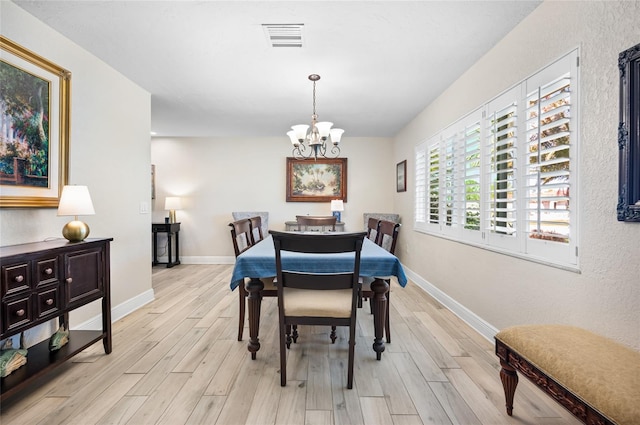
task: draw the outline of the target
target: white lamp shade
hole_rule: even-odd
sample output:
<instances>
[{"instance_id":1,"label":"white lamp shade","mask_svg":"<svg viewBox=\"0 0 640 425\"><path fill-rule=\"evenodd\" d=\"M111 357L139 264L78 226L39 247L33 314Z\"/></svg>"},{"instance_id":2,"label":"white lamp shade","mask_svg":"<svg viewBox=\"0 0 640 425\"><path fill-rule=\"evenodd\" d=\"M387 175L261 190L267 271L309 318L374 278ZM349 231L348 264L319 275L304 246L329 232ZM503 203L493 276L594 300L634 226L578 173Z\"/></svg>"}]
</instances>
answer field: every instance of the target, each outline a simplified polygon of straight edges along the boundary
<instances>
[{"instance_id":1,"label":"white lamp shade","mask_svg":"<svg viewBox=\"0 0 640 425\"><path fill-rule=\"evenodd\" d=\"M329 137L331 127L333 126L333 122L318 122L316 125L319 135L322 139L327 139L325 138Z\"/></svg>"},{"instance_id":2,"label":"white lamp shade","mask_svg":"<svg viewBox=\"0 0 640 425\"><path fill-rule=\"evenodd\" d=\"M336 128L330 130L330 136L332 141L334 145L338 145L340 142L342 135L344 131L345 130Z\"/></svg>"},{"instance_id":3,"label":"white lamp shade","mask_svg":"<svg viewBox=\"0 0 640 425\"><path fill-rule=\"evenodd\" d=\"M343 200L332 200L331 203L331 211L344 211L344 207Z\"/></svg>"},{"instance_id":4,"label":"white lamp shade","mask_svg":"<svg viewBox=\"0 0 640 425\"><path fill-rule=\"evenodd\" d=\"M291 130L290 131L286 133L289 137L292 144L292 145L297 146L299 145L299 141L296 137L295 131Z\"/></svg>"},{"instance_id":5,"label":"white lamp shade","mask_svg":"<svg viewBox=\"0 0 640 425\"><path fill-rule=\"evenodd\" d=\"M94 215L95 211L92 202L87 186L73 185L68 185L63 187L63 190L60 199L57 214L59 216L69 216L90 215Z\"/></svg>"},{"instance_id":6,"label":"white lamp shade","mask_svg":"<svg viewBox=\"0 0 640 425\"><path fill-rule=\"evenodd\" d=\"M306 138L307 130L310 126L302 124L300 125L295 125L291 127L295 133L295 137L299 140L301 141L305 139Z\"/></svg>"},{"instance_id":7,"label":"white lamp shade","mask_svg":"<svg viewBox=\"0 0 640 425\"><path fill-rule=\"evenodd\" d=\"M165 210L182 210L181 199L180 197L166 197L165 202Z\"/></svg>"}]
</instances>

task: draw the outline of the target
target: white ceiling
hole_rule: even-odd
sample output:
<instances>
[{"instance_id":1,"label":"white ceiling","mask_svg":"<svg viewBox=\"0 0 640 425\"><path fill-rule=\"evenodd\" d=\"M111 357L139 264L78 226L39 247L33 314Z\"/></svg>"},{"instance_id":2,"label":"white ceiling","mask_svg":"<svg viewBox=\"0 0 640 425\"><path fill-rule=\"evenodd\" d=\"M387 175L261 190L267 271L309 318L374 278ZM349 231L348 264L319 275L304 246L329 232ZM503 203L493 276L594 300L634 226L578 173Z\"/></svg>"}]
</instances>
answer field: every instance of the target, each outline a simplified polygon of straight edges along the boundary
<instances>
[{"instance_id":1,"label":"white ceiling","mask_svg":"<svg viewBox=\"0 0 640 425\"><path fill-rule=\"evenodd\" d=\"M312 110L312 84L307 77L314 72L323 78L317 83L317 110L320 120L334 122L334 126L346 129L344 137L393 136L535 8L541 1L163 1L47 1L13 0L16 4L107 63L152 94L152 130L160 136L283 136L292 124L309 123ZM271 48L261 24L304 23L304 48Z\"/></svg>"}]
</instances>

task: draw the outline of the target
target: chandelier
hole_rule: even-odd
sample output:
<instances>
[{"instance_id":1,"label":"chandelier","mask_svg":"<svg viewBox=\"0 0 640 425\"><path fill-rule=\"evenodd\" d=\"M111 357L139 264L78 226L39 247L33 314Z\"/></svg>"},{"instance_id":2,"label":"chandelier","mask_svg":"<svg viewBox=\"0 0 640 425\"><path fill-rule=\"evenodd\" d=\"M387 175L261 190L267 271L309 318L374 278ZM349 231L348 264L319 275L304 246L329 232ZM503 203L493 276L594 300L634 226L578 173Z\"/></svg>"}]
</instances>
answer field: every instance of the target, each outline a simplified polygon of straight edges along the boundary
<instances>
[{"instance_id":1,"label":"chandelier","mask_svg":"<svg viewBox=\"0 0 640 425\"><path fill-rule=\"evenodd\" d=\"M339 143L344 130L336 128L332 129L333 123L329 122L317 122L316 105L316 83L321 77L316 74L312 74L307 78L313 82L313 113L311 117L311 126L304 124L291 126L292 130L287 133L293 146L292 154L296 159L325 158L335 158L339 156L340 152ZM326 141L330 138L332 144L329 150Z\"/></svg>"}]
</instances>

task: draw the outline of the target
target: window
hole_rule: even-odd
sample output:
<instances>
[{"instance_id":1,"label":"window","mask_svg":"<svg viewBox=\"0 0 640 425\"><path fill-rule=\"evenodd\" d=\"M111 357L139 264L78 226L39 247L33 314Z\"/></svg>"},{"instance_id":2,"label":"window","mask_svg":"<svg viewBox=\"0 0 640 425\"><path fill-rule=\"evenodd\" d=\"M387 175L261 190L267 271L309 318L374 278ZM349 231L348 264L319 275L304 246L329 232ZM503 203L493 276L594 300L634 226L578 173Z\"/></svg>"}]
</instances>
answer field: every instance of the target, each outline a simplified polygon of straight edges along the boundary
<instances>
[{"instance_id":1,"label":"window","mask_svg":"<svg viewBox=\"0 0 640 425\"><path fill-rule=\"evenodd\" d=\"M415 148L415 229L523 257L562 266L576 267L577 263L577 224L575 183L577 172L577 52L575 50L436 134Z\"/></svg>"}]
</instances>

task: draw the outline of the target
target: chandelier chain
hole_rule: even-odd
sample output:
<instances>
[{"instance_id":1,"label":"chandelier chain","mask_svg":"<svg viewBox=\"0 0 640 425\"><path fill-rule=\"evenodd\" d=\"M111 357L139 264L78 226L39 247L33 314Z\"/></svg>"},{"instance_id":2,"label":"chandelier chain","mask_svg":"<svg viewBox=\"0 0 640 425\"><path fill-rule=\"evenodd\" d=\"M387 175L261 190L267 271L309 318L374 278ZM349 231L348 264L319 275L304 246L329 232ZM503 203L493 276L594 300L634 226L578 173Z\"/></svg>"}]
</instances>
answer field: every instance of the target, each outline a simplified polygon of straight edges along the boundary
<instances>
[{"instance_id":1,"label":"chandelier chain","mask_svg":"<svg viewBox=\"0 0 640 425\"><path fill-rule=\"evenodd\" d=\"M313 81L313 115L316 116L316 81Z\"/></svg>"}]
</instances>

